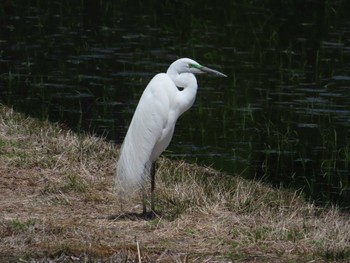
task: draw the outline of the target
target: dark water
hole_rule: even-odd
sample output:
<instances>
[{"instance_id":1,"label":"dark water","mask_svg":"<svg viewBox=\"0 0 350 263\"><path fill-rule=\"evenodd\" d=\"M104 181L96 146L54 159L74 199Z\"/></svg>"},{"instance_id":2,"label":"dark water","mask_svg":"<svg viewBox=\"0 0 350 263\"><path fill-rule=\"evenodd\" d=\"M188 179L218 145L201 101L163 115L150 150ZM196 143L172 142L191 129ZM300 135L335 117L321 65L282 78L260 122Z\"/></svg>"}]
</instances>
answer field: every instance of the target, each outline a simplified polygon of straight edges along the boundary
<instances>
[{"instance_id":1,"label":"dark water","mask_svg":"<svg viewBox=\"0 0 350 263\"><path fill-rule=\"evenodd\" d=\"M122 141L141 93L154 74L165 71L171 62L181 57L190 57L202 64L219 70L228 75L226 79L198 76L199 89L195 105L179 119L173 140L166 155L212 166L232 174L241 174L248 178L262 179L275 185L304 190L307 196L319 203L334 203L348 208L350 204L350 44L350 2L343 1L222 1L218 4L211 1L168 1L143 3L138 1L53 1L7 1L0 3L0 60L1 102L33 116L63 123L77 130L87 130L104 136L118 143Z\"/></svg>"}]
</instances>

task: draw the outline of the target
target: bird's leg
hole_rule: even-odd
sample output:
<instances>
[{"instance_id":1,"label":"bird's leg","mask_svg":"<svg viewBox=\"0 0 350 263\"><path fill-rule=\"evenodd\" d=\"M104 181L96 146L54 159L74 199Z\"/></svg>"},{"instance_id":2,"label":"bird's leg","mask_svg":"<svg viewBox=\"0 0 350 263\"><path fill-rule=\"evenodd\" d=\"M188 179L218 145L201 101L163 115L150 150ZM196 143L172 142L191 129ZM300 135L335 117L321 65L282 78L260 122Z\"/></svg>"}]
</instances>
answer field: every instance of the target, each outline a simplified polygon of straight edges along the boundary
<instances>
[{"instance_id":1,"label":"bird's leg","mask_svg":"<svg viewBox=\"0 0 350 263\"><path fill-rule=\"evenodd\" d=\"M155 196L154 192L155 188L155 182L156 166L156 162L153 162L152 164L150 173L151 177L151 213L155 213Z\"/></svg>"},{"instance_id":2,"label":"bird's leg","mask_svg":"<svg viewBox=\"0 0 350 263\"><path fill-rule=\"evenodd\" d=\"M146 190L144 186L142 186L142 196L143 202L142 200L143 210L143 211L144 216L147 212L146 203Z\"/></svg>"}]
</instances>

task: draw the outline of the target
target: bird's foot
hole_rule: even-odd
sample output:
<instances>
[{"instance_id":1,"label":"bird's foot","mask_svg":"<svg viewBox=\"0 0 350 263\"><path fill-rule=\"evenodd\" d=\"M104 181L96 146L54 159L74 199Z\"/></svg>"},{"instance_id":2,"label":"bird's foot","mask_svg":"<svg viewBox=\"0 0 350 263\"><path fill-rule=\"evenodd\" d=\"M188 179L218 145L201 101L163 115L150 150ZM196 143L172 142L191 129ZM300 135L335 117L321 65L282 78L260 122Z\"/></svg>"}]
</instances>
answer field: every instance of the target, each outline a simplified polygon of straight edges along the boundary
<instances>
[{"instance_id":1,"label":"bird's foot","mask_svg":"<svg viewBox=\"0 0 350 263\"><path fill-rule=\"evenodd\" d=\"M112 215L107 217L108 220L118 221L123 220L130 220L134 221L139 220L147 220L145 221L153 220L159 217L159 216L156 212L152 211L145 211L141 213L129 213L118 215Z\"/></svg>"},{"instance_id":2,"label":"bird's foot","mask_svg":"<svg viewBox=\"0 0 350 263\"><path fill-rule=\"evenodd\" d=\"M147 220L145 221L153 220L159 217L157 213L155 211L151 210L152 211L143 211L143 212L138 214L136 213L131 213L127 215L127 219L128 218L132 220Z\"/></svg>"},{"instance_id":3,"label":"bird's foot","mask_svg":"<svg viewBox=\"0 0 350 263\"><path fill-rule=\"evenodd\" d=\"M140 215L141 218L145 220L153 220L159 217L157 213L155 211L151 210L152 211L145 211L141 214Z\"/></svg>"}]
</instances>

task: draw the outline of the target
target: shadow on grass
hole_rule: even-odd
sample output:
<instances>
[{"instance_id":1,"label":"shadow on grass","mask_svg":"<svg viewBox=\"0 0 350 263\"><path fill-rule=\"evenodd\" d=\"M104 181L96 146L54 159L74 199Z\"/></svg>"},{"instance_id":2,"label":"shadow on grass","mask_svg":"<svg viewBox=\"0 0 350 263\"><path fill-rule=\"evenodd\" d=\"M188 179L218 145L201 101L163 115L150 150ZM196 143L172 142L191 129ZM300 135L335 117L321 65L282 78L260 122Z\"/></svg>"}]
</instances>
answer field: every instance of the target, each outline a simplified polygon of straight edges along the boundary
<instances>
[{"instance_id":1,"label":"shadow on grass","mask_svg":"<svg viewBox=\"0 0 350 263\"><path fill-rule=\"evenodd\" d=\"M105 219L113 221L122 221L127 220L136 221L141 220L150 221L159 218L161 218L161 214L157 212L157 213L153 211L148 211L150 212L142 213L129 213L112 215L105 217Z\"/></svg>"}]
</instances>

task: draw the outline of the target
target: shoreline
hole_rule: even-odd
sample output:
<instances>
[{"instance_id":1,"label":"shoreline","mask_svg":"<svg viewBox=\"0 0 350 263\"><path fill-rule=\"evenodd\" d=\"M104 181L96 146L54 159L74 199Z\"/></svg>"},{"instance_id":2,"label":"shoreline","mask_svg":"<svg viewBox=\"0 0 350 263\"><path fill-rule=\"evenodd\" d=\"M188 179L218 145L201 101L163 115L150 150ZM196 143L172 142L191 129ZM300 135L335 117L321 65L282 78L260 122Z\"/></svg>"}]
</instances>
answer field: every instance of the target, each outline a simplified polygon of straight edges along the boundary
<instances>
[{"instance_id":1,"label":"shoreline","mask_svg":"<svg viewBox=\"0 0 350 263\"><path fill-rule=\"evenodd\" d=\"M82 262L90 261L125 262L204 262L342 262L350 260L350 226L349 215L343 214L336 207L320 208L305 200L300 192L274 188L260 182L246 180L237 175L225 175L209 167L202 167L182 161L174 161L161 157L159 161L159 172L156 177L156 196L157 209L162 212L158 218L149 221L124 219L108 220L111 215L121 215L126 212L137 213L141 211L141 196L137 195L124 203L122 208L114 189L114 174L118 151L114 145L94 136L78 134L62 129L58 125L28 117L0 104L0 261L57 262L67 261Z\"/></svg>"}]
</instances>

